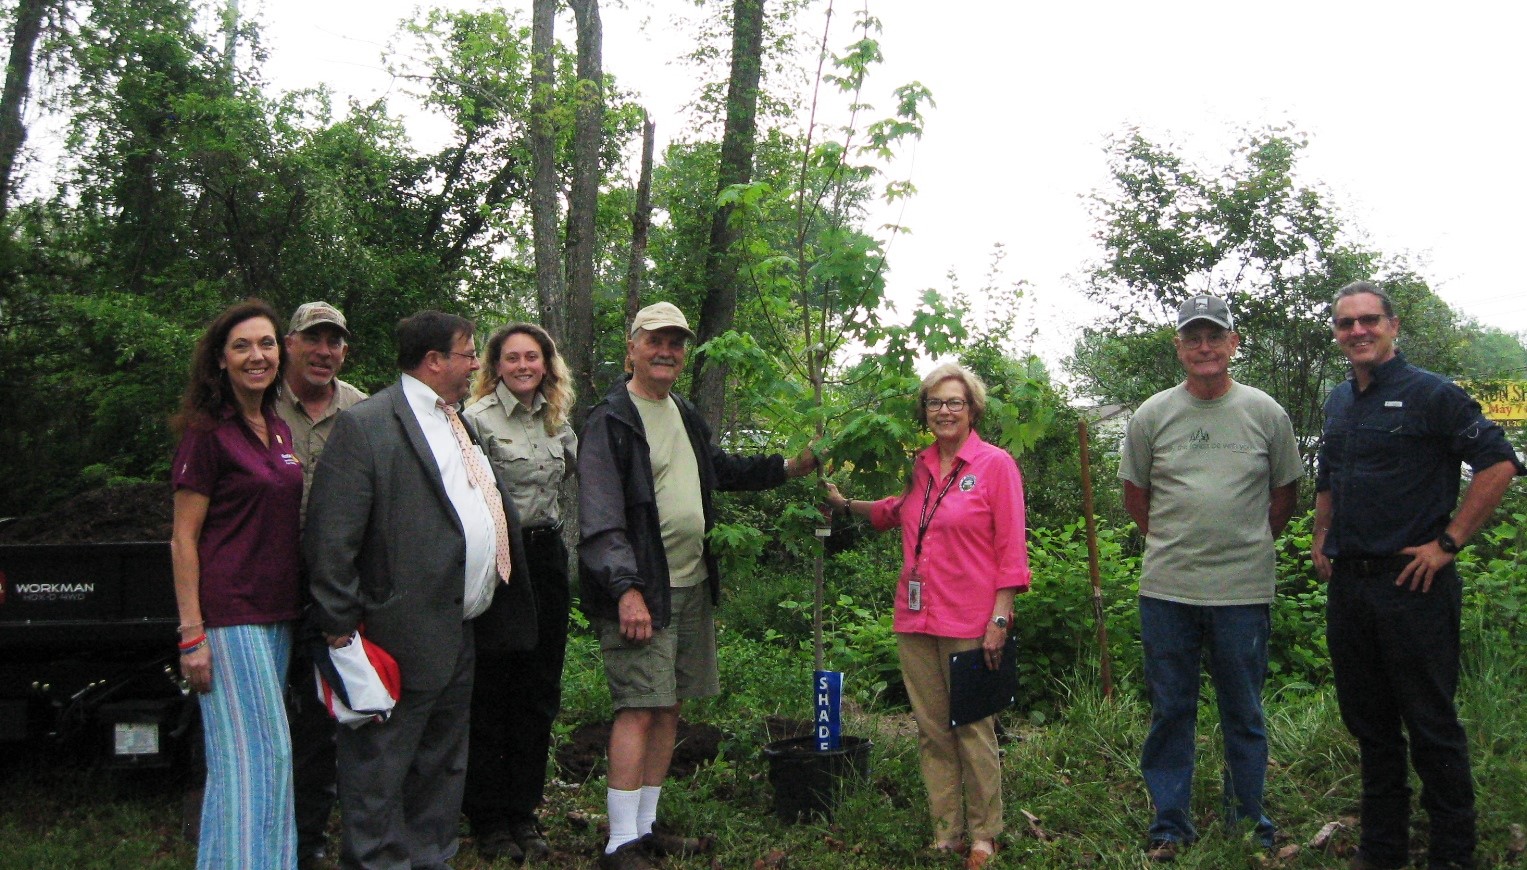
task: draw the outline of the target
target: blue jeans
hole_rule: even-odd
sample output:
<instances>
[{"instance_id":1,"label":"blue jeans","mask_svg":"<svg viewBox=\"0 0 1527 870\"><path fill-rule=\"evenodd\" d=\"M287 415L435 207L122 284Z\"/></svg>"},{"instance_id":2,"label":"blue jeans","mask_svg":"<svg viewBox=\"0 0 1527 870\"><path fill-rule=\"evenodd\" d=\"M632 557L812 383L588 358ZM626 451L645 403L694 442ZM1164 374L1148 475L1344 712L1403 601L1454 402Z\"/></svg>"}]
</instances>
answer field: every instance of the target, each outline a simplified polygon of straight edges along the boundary
<instances>
[{"instance_id":1,"label":"blue jeans","mask_svg":"<svg viewBox=\"0 0 1527 870\"><path fill-rule=\"evenodd\" d=\"M1267 670L1270 606L1264 605L1197 606L1142 596L1139 600L1145 676L1152 706L1151 728L1142 750L1141 772L1157 812L1148 838L1188 843L1197 838L1190 811L1195 754L1195 728L1202 668L1205 657L1218 700L1224 742L1223 817L1227 826L1253 818L1260 843L1271 846L1275 828L1261 810L1268 752L1260 697Z\"/></svg>"}]
</instances>

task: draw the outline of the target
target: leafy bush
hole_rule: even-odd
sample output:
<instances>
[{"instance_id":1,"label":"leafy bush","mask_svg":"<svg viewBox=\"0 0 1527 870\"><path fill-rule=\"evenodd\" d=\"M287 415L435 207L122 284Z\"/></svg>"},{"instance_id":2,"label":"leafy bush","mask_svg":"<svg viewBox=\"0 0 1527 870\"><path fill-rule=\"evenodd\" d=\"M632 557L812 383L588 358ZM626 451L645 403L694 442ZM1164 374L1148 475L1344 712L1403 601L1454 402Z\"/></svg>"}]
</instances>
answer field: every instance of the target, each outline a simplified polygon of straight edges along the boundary
<instances>
[{"instance_id":1,"label":"leafy bush","mask_svg":"<svg viewBox=\"0 0 1527 870\"><path fill-rule=\"evenodd\" d=\"M1275 691L1286 686L1299 684L1318 685L1326 681L1329 673L1329 656L1325 639L1325 609L1328 589L1315 572L1311 556L1313 513L1294 518L1277 544L1277 593L1271 609L1271 635L1269 641L1269 685Z\"/></svg>"},{"instance_id":2,"label":"leafy bush","mask_svg":"<svg viewBox=\"0 0 1527 870\"><path fill-rule=\"evenodd\" d=\"M1522 550L1527 541L1527 513L1515 512L1494 527L1483 531L1458 556L1459 569L1463 579L1463 605L1462 640L1466 657L1479 657L1490 647L1513 648L1527 641L1527 602L1523 601L1522 577L1527 576L1527 557Z\"/></svg>"}]
</instances>

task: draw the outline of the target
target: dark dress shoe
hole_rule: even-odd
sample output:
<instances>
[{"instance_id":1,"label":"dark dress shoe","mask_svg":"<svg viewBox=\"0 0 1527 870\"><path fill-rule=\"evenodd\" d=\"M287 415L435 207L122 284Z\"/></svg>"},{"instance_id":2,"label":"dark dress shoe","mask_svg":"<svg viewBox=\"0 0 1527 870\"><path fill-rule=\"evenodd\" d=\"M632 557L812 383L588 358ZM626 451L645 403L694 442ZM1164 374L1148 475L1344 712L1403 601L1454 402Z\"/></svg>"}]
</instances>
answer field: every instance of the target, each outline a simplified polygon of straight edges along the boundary
<instances>
[{"instance_id":1,"label":"dark dress shoe","mask_svg":"<svg viewBox=\"0 0 1527 870\"><path fill-rule=\"evenodd\" d=\"M515 863L522 863L525 859L525 853L510 829L497 829L476 837L476 852L482 858L490 862L506 858Z\"/></svg>"},{"instance_id":2,"label":"dark dress shoe","mask_svg":"<svg viewBox=\"0 0 1527 870\"><path fill-rule=\"evenodd\" d=\"M509 831L522 853L525 860L534 861L543 861L551 857L551 849L548 842L540 832L535 824L531 822L523 822L510 825Z\"/></svg>"}]
</instances>

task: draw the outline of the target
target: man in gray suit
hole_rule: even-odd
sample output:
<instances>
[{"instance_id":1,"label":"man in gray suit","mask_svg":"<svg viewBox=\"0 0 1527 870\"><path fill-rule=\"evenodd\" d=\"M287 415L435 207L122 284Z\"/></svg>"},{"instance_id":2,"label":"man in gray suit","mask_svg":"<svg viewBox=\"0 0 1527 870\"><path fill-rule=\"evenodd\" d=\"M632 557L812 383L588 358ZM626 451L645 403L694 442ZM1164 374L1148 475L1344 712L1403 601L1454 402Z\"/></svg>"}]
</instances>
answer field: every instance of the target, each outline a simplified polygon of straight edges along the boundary
<instances>
[{"instance_id":1,"label":"man in gray suit","mask_svg":"<svg viewBox=\"0 0 1527 870\"><path fill-rule=\"evenodd\" d=\"M535 644L535 617L513 504L457 412L477 363L470 320L427 310L402 320L396 328L400 381L341 414L316 472L310 495L303 545L320 629L332 647L346 646L357 629L396 659L402 678L402 694L388 722L338 730L338 786L343 826L342 865L369 868L443 868L455 853L466 760L475 635L517 649Z\"/></svg>"}]
</instances>

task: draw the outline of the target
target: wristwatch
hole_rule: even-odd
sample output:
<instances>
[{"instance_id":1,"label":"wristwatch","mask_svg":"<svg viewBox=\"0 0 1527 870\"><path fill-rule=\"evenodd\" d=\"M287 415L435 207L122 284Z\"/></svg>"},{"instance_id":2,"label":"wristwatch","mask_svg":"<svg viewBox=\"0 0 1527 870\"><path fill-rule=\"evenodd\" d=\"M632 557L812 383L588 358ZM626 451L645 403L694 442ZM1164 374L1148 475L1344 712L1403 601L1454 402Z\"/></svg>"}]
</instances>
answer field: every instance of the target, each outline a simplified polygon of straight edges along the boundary
<instances>
[{"instance_id":1,"label":"wristwatch","mask_svg":"<svg viewBox=\"0 0 1527 870\"><path fill-rule=\"evenodd\" d=\"M1445 530L1437 540L1439 548L1444 552L1450 554L1456 554L1460 551L1461 547L1457 541Z\"/></svg>"},{"instance_id":2,"label":"wristwatch","mask_svg":"<svg viewBox=\"0 0 1527 870\"><path fill-rule=\"evenodd\" d=\"M1005 630L1008 626L1010 621L1008 616L1002 615L996 615L991 618L991 623L997 627Z\"/></svg>"}]
</instances>

